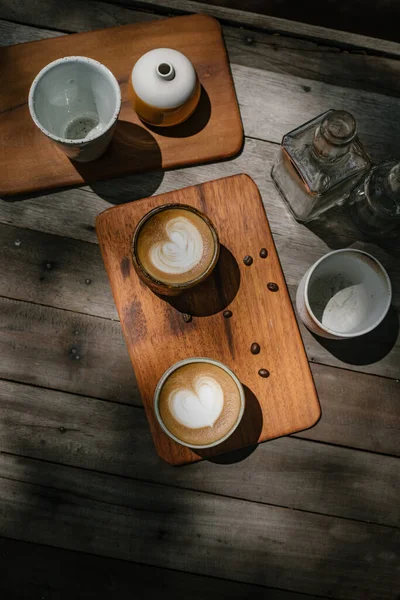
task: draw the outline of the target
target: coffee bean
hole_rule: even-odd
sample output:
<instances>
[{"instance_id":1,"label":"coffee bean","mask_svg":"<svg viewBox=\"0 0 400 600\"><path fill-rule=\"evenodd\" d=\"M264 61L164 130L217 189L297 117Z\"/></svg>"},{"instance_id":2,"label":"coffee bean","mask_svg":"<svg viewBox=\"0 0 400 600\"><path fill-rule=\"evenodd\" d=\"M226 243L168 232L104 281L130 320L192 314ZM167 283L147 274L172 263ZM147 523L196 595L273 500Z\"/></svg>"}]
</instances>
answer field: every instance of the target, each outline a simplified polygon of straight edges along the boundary
<instances>
[{"instance_id":1,"label":"coffee bean","mask_svg":"<svg viewBox=\"0 0 400 600\"><path fill-rule=\"evenodd\" d=\"M260 345L258 343L254 343L251 345L251 349L250 349L252 354L255 355L259 354L260 350Z\"/></svg>"},{"instance_id":2,"label":"coffee bean","mask_svg":"<svg viewBox=\"0 0 400 600\"><path fill-rule=\"evenodd\" d=\"M243 261L246 266L250 266L253 262L253 258L251 256L247 255L246 255L243 260Z\"/></svg>"},{"instance_id":3,"label":"coffee bean","mask_svg":"<svg viewBox=\"0 0 400 600\"><path fill-rule=\"evenodd\" d=\"M232 317L232 313L233 314L231 310L225 310L223 313L224 318L228 318Z\"/></svg>"},{"instance_id":4,"label":"coffee bean","mask_svg":"<svg viewBox=\"0 0 400 600\"><path fill-rule=\"evenodd\" d=\"M261 249L259 254L261 258L266 258L268 256L268 252L266 248L263 248Z\"/></svg>"},{"instance_id":5,"label":"coffee bean","mask_svg":"<svg viewBox=\"0 0 400 600\"><path fill-rule=\"evenodd\" d=\"M279 288L277 284L273 282L269 282L267 285L267 287L270 291L275 292L276 292L280 289Z\"/></svg>"},{"instance_id":6,"label":"coffee bean","mask_svg":"<svg viewBox=\"0 0 400 600\"><path fill-rule=\"evenodd\" d=\"M191 322L192 320L192 315L191 315L187 313L183 313L183 320L187 323Z\"/></svg>"},{"instance_id":7,"label":"coffee bean","mask_svg":"<svg viewBox=\"0 0 400 600\"><path fill-rule=\"evenodd\" d=\"M270 376L270 372L266 369L260 369L258 372L259 375L264 378L268 378Z\"/></svg>"}]
</instances>

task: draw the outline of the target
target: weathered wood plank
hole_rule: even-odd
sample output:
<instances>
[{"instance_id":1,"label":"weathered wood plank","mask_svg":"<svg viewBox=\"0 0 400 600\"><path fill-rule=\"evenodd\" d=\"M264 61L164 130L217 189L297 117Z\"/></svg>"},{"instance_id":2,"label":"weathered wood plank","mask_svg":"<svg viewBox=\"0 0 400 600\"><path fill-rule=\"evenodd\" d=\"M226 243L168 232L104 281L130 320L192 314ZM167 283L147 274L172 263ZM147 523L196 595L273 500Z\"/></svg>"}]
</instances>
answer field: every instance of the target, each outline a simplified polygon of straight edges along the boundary
<instances>
[{"instance_id":1,"label":"weathered wood plank","mask_svg":"<svg viewBox=\"0 0 400 600\"><path fill-rule=\"evenodd\" d=\"M302 123L331 108L348 110L355 116L360 137L374 160L379 161L397 154L396 137L400 132L400 125L396 117L400 110L400 99L370 92L337 86L304 78L236 65L231 65L246 136L254 137L273 142L280 143L282 136Z\"/></svg>"},{"instance_id":2,"label":"weathered wood plank","mask_svg":"<svg viewBox=\"0 0 400 600\"><path fill-rule=\"evenodd\" d=\"M65 34L59 32L46 29L40 29L40 38L38 38L38 30L36 27L32 27L20 24L17 25L8 21L0 20L0 47L29 42L41 39L58 37ZM0 14L4 8L0 2Z\"/></svg>"},{"instance_id":3,"label":"weathered wood plank","mask_svg":"<svg viewBox=\"0 0 400 600\"><path fill-rule=\"evenodd\" d=\"M129 13L140 13L147 16L144 10L154 13L147 18L156 18L157 13L166 15L192 13L210 14L225 23L230 23L239 27L247 26L251 28L307 39L315 39L322 43L351 49L357 47L370 51L396 55L400 55L400 45L395 42L370 37L285 19L187 0L169 0L167 4L153 0L120 0L115 8L111 2L100 2L80 3L76 0L67 5L58 7L53 0L41 0L40 10L36 10L36 6L28 0L22 0L16 4L10 0L2 0L0 7L0 18L15 20L19 22L44 26L51 26L52 21L56 27L69 31L72 26L77 31L82 27L90 27L92 22L98 23L97 27L106 27L126 23L129 18L134 18ZM80 4L89 6L79 7Z\"/></svg>"},{"instance_id":4,"label":"weathered wood plank","mask_svg":"<svg viewBox=\"0 0 400 600\"><path fill-rule=\"evenodd\" d=\"M121 333L119 322L49 308L27 303L22 303L0 298L1 323L0 328L0 377L4 378L88 395L116 401L132 403L140 404L136 383Z\"/></svg>"},{"instance_id":5,"label":"weathered wood plank","mask_svg":"<svg viewBox=\"0 0 400 600\"><path fill-rule=\"evenodd\" d=\"M118 319L98 246L70 239L7 226L0 225L0 272L8 274L0 279L0 296L21 300L113 319ZM371 365L350 364L355 357L348 353L343 356L336 357L322 345L302 326L302 331L309 357L312 361L374 373L396 378L400 376L400 342L386 356L377 361L375 349L377 339L373 336L365 341L364 353L375 357ZM319 258L322 254L311 248L306 249L280 235L275 235L275 240L291 296L293 301L299 279L311 263ZM393 306L400 308L400 269L393 270L393 264L384 261L390 272L394 286ZM382 344L388 344L389 332L385 330L382 335Z\"/></svg>"},{"instance_id":6,"label":"weathered wood plank","mask_svg":"<svg viewBox=\"0 0 400 600\"><path fill-rule=\"evenodd\" d=\"M400 380L391 380L341 369L339 371L319 364L311 364L312 370L322 407L322 417L316 427L300 433L296 437L325 441L342 445L400 456L400 438L398 434L400 426L400 416L398 408L400 395Z\"/></svg>"},{"instance_id":7,"label":"weathered wood plank","mask_svg":"<svg viewBox=\"0 0 400 600\"><path fill-rule=\"evenodd\" d=\"M400 526L400 508L397 501L400 493L399 459L288 437L262 444L246 460L238 461L248 453L242 451L232 455L231 460L236 456L236 464L221 464L204 461L189 468L170 468L157 457L152 442L147 421L143 409L7 382L0 381L0 446L2 451L44 460L191 489L244 499L393 526Z\"/></svg>"},{"instance_id":8,"label":"weathered wood plank","mask_svg":"<svg viewBox=\"0 0 400 600\"><path fill-rule=\"evenodd\" d=\"M260 596L260 588L256 586L144 565L31 543L4 538L0 538L0 558L2 566L2 576L0 588L5 598L35 600L53 598L60 600L71 600L71 598L84 598L88 600L101 599L106 597L121 598L131 597L133 592L137 597L151 597L155 595L168 598L184 598L189 596L194 600L203 600L209 596L214 600L224 600L228 597L233 600L258 600ZM310 596L267 588L268 600L318 600L322 597Z\"/></svg>"},{"instance_id":9,"label":"weathered wood plank","mask_svg":"<svg viewBox=\"0 0 400 600\"><path fill-rule=\"evenodd\" d=\"M0 225L0 272L4 274L0 279L0 296L8 297L99 316L119 320L102 260L98 245L83 242L64 237L35 232L30 230Z\"/></svg>"},{"instance_id":10,"label":"weathered wood plank","mask_svg":"<svg viewBox=\"0 0 400 600\"><path fill-rule=\"evenodd\" d=\"M400 72L400 61L396 59L368 54L357 51L345 51L339 48L325 45L323 43L262 32L252 29L223 26L224 36L230 60L233 64L315 80L329 84L398 97L400 92L400 85L395 74Z\"/></svg>"},{"instance_id":11,"label":"weathered wood plank","mask_svg":"<svg viewBox=\"0 0 400 600\"><path fill-rule=\"evenodd\" d=\"M0 378L91 396L98 398L141 406L141 402L119 323L105 319L8 299L0 298L0 356ZM322 407L323 416L318 426L323 433L320 438L313 430L301 435L341 444L396 454L396 416L398 412L398 381L355 373L349 370L340 370L320 365L313 365L313 372ZM326 424L324 419L328 410Z\"/></svg>"},{"instance_id":12,"label":"weathered wood plank","mask_svg":"<svg viewBox=\"0 0 400 600\"><path fill-rule=\"evenodd\" d=\"M395 600L400 583L397 556L400 534L398 529L281 508L164 486L99 474L79 469L2 455L0 459L0 499L2 506L0 517L0 535L137 562L250 583L351 600L367 597L371 600Z\"/></svg>"},{"instance_id":13,"label":"weathered wood plank","mask_svg":"<svg viewBox=\"0 0 400 600\"><path fill-rule=\"evenodd\" d=\"M256 28L304 38L319 40L323 43L331 43L346 47L357 47L389 54L400 55L400 47L399 43L351 33L313 25L307 23L258 14L230 8L211 5L191 0L168 0L168 12L192 12L208 14L225 22L234 23L240 26L250 26ZM161 3L154 0L140 0L140 5L159 12ZM136 0L121 0L119 4L133 7L137 4Z\"/></svg>"}]
</instances>

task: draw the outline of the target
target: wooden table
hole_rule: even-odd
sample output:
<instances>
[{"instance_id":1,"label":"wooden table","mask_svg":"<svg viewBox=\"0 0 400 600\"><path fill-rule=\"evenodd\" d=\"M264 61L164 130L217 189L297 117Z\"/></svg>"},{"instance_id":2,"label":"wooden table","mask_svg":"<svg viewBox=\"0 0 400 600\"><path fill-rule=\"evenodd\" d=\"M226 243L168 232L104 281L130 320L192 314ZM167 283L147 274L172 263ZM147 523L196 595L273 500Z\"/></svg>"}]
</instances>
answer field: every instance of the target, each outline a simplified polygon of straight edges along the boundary
<instances>
[{"instance_id":1,"label":"wooden table","mask_svg":"<svg viewBox=\"0 0 400 600\"><path fill-rule=\"evenodd\" d=\"M400 349L396 311L400 303L399 245L394 238L378 245L366 242L353 228L345 215L336 214L308 227L296 224L282 203L269 177L282 134L327 108L344 107L357 115L360 133L375 160L399 155L400 119L400 44L178 0L156 6L156 2L120 0L117 6L110 3L48 0L15 3L3 0L0 4L0 41L4 45L119 24L160 18L169 13L206 12L221 17L247 139L242 153L235 161L139 176L33 197L0 200L0 581L0 598L149 598L155 596L181 598L266 598L275 600L354 599L396 600L400 588L399 417ZM258 446L251 454L230 456L225 462L206 462L174 470L156 456L120 328L94 231L94 217L110 205L240 172L251 174L260 189L292 297L305 268L331 248L351 246L368 249L386 265L394 286L394 308L382 329L360 342L322 343L301 328L322 406L322 419L314 429Z\"/></svg>"}]
</instances>

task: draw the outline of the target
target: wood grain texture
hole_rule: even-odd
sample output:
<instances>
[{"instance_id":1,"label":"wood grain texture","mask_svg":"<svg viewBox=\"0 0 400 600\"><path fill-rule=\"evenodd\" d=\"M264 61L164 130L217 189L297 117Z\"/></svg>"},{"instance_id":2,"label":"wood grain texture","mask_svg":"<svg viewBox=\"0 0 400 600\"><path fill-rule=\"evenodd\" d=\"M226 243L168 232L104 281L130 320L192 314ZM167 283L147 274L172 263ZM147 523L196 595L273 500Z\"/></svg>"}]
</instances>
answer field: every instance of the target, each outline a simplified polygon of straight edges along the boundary
<instances>
[{"instance_id":1,"label":"wood grain texture","mask_svg":"<svg viewBox=\"0 0 400 600\"><path fill-rule=\"evenodd\" d=\"M0 446L3 452L159 483L176 487L196 490L291 508L400 527L400 509L397 502L400 491L400 474L398 470L398 459L289 437L262 444L252 453L241 452L221 458L219 462L202 461L188 468L171 469L155 454L145 415L143 409L9 382L0 381ZM393 422L393 439L396 430Z\"/></svg>"},{"instance_id":2,"label":"wood grain texture","mask_svg":"<svg viewBox=\"0 0 400 600\"><path fill-rule=\"evenodd\" d=\"M2 241L0 248L0 271L8 275L0 278L0 296L16 299L113 319L118 319L109 284L97 245L84 243L63 237L49 235L20 228L0 225L0 237ZM353 370L375 373L394 378L400 377L400 344L395 338L397 329L392 328L395 318L395 312L379 332L365 337L360 343L335 345L334 349L340 350L336 356L311 335L300 322L300 327L310 361L349 368ZM286 236L275 234L274 238L292 301L294 300L299 279L309 266L324 253L324 248L305 248L294 240L288 240ZM394 260L396 255L391 256L382 251L377 255L388 269L393 283L393 307L398 310L400 306L400 271ZM74 230L86 234L82 221L86 221L86 214L81 214L81 223L75 221ZM373 246L358 244L359 248L376 254L379 249ZM90 211L88 196L83 194L80 212L86 207ZM53 209L56 202L53 196Z\"/></svg>"},{"instance_id":3,"label":"wood grain texture","mask_svg":"<svg viewBox=\"0 0 400 600\"><path fill-rule=\"evenodd\" d=\"M0 100L0 140L3 151L0 155L2 175L0 191L3 195L34 191L104 179L130 173L168 168L226 158L239 152L243 142L243 131L226 53L219 24L216 20L205 16L197 15L116 28L44 40L39 43L19 45L0 51L0 59L4 64L3 75L9 83ZM113 72L121 86L123 104L115 133L110 148L104 156L92 163L73 163L52 145L35 126L30 117L27 102L29 87L35 75L50 61L72 53L95 58L106 65ZM132 109L127 98L127 80L134 64L141 55L155 47L173 47L187 55L196 68L203 90L199 105L192 117L185 123L167 132L145 127Z\"/></svg>"},{"instance_id":4,"label":"wood grain texture","mask_svg":"<svg viewBox=\"0 0 400 600\"><path fill-rule=\"evenodd\" d=\"M315 427L295 435L261 445L246 460L228 466L204 461L183 469L171 469L156 456L143 410L118 403L140 405L140 398L118 323L111 322L115 312L96 246L87 247L75 240L97 243L93 225L97 215L109 206L236 173L249 172L261 191L290 291L294 290L305 267L332 248L361 243L343 215L311 230L293 221L276 194L269 175L281 132L271 96L267 103L258 106L259 114L246 110L247 130L273 142L247 138L243 152L233 161L134 176L12 202L0 201L0 222L17 226L0 230L0 294L69 309L63 310L0 299L0 372L3 377L66 390L80 396L9 382L1 382L0 449L79 467L58 468L46 462L12 459L3 476L31 482L20 486L15 497L8 488L9 504L1 500L1 526L22 538L29 537L30 554L20 549L2 558L1 596L41 599L49 590L50 597L78 597L80 592L122 596L145 575L146 586L164 584L160 593L199 597L225 597L267 597L274 600L316 600L316 594L343 600L394 600L400 585L394 563L399 541L389 544L384 533L391 528L356 523L307 513L304 521L300 510L322 512L398 526L396 465L392 457L352 451L356 448L399 455L399 381L348 370L368 371L399 378L398 344L383 360L365 366L342 363L303 329L310 360L346 367L342 370L315 363L311 365L324 416ZM332 46L332 39L319 31L320 43L294 37L300 32L310 38L313 30L296 23L287 35L273 36L274 20L218 8L225 24L223 31L232 63L242 69L234 74L242 105L249 106L258 76L264 93L269 84L278 98L291 96L290 120L306 120L309 102L316 106L348 99L367 116L370 105L358 91L378 92L374 99L380 108L361 124L376 157L395 152L397 104L385 98L398 96L398 60L362 54L351 35L336 33L350 54ZM129 3L135 10L102 2L0 1L0 16L31 25L49 26L53 31L0 22L0 43L7 44L59 35L55 28L74 31L152 20L173 11L214 10L185 0L174 0L163 6ZM397 307L400 299L398 249L389 244L364 248L385 262L393 280ZM125 562L134 558L169 567L265 584L299 590L298 594L199 576ZM161 483L143 491L145 484L118 476L104 478L97 488L90 471L79 471L84 467L145 479L146 472ZM80 369L66 358L75 346L70 332L77 322L83 332L78 339L86 354ZM106 560L80 551L119 554L136 581L128 580ZM31 544L35 539L76 548L78 561L71 562L61 550ZM127 516L124 508L130 495L143 498ZM275 509L264 502L285 504L289 509L277 520ZM197 498L209 495L210 509L206 515ZM69 240L34 234L34 230L74 238ZM344 448L306 442L307 438L350 447ZM386 51L379 41L371 40L373 52ZM82 591L73 588L75 572L82 581ZM208 494L188 492L182 487L201 488ZM165 484L173 474L173 483L164 499ZM254 500L264 504L255 515ZM89 497L81 513L80 497ZM240 498L234 502L222 496L227 494ZM143 7L160 12L155 15L144 12ZM43 270L49 259L55 264ZM114 401L98 401L90 395ZM108 318L90 317L91 312Z\"/></svg>"},{"instance_id":5,"label":"wood grain texture","mask_svg":"<svg viewBox=\"0 0 400 600\"><path fill-rule=\"evenodd\" d=\"M131 404L137 388L118 323L72 312L53 309L47 307L0 298L0 377L47 387L69 391Z\"/></svg>"},{"instance_id":6,"label":"wood grain texture","mask_svg":"<svg viewBox=\"0 0 400 600\"><path fill-rule=\"evenodd\" d=\"M320 408L298 328L258 189L247 175L238 175L112 208L96 218L96 230L128 348L158 454L171 464L187 463L206 456L284 435L310 427L320 418ZM210 285L195 289L188 302L172 305L160 299L141 283L134 270L131 254L133 232L140 218L153 208L168 203L186 203L202 211L211 219L217 230L222 248L220 258ZM231 367L246 388L246 412L235 434L218 447L197 453L178 444L169 438L157 424L153 410L153 390L164 371L178 361L193 356L203 356L219 360ZM252 342L260 343L262 351L257 357L249 353ZM243 265L243 256L250 254L255 261L250 267ZM193 314L193 323L184 323L181 312ZM257 372L265 367L272 375L264 380ZM228 307L233 311L232 319L225 319L221 313ZM260 258L259 253L264 246L269 250L267 259ZM267 282L276 283L278 291L268 291Z\"/></svg>"},{"instance_id":7,"label":"wood grain texture","mask_svg":"<svg viewBox=\"0 0 400 600\"><path fill-rule=\"evenodd\" d=\"M259 14L253 14L245 11L227 7L215 6L193 0L168 0L168 14L187 12L207 14L229 23L233 23L239 27L248 26L262 30L308 39L314 39L326 44L333 44L348 48L356 47L396 56L400 56L400 44L396 41L385 40L358 34L310 24L287 19ZM137 6L144 7L154 10L160 10L160 4L155 0L120 0L119 4L134 8Z\"/></svg>"},{"instance_id":8,"label":"wood grain texture","mask_svg":"<svg viewBox=\"0 0 400 600\"><path fill-rule=\"evenodd\" d=\"M81 599L98 600L107 597L124 599L132 596L132 590L141 597L148 597L153 594L183 600L189 595L192 600L203 600L207 597L217 600L224 600L228 597L232 600L258 600L260 596L260 588L252 585L202 576L103 557L4 538L0 538L0 555L2 566L2 579L0 583L0 589L8 600L46 600L50 598L61 600ZM294 592L265 588L264 592L268 595L268 600L324 600L319 596L298 594ZM21 576L21 564L25 575Z\"/></svg>"},{"instance_id":9,"label":"wood grain texture","mask_svg":"<svg viewBox=\"0 0 400 600\"><path fill-rule=\"evenodd\" d=\"M396 600L400 583L397 556L400 534L398 529L314 514L186 490L177 490L171 487L115 477L38 461L0 455L0 535L8 537L142 563L244 582L348 600L363 598L370 600Z\"/></svg>"},{"instance_id":10,"label":"wood grain texture","mask_svg":"<svg viewBox=\"0 0 400 600\"><path fill-rule=\"evenodd\" d=\"M141 400L119 324L111 321L23 302L0 299L0 319L1 345L0 377L7 379L118 402L142 406ZM316 440L389 454L400 455L398 400L399 394L399 381L315 364L311 364L312 370L322 407L323 417L314 428L302 432L299 436Z\"/></svg>"},{"instance_id":11,"label":"wood grain texture","mask_svg":"<svg viewBox=\"0 0 400 600\"><path fill-rule=\"evenodd\" d=\"M297 37L263 31L261 27L257 28L257 15L251 15L255 22L248 22L249 28L244 27L244 21L240 27L228 25L221 13L220 18L226 46L231 63L259 69L295 75L336 85L396 96L400 96L400 78L394 75L400 71L399 61L387 56L369 54L356 47L345 50L341 47ZM148 12L131 3L132 8L95 1L83 3L79 0L69 0L68 4L57 3L53 0L40 0L40 10L36 10L35 4L32 0L15 3L10 0L4 0L0 5L0 18L17 20L18 25L0 21L0 45L31 41L40 37L40 30L20 25L20 23L34 24L38 27L51 27L52 31L42 29L43 37L53 37L64 34L53 31L55 28L72 33L147 21L162 18L160 14ZM212 13L214 7L203 4L201 8ZM377 39L377 50L380 43Z\"/></svg>"}]
</instances>

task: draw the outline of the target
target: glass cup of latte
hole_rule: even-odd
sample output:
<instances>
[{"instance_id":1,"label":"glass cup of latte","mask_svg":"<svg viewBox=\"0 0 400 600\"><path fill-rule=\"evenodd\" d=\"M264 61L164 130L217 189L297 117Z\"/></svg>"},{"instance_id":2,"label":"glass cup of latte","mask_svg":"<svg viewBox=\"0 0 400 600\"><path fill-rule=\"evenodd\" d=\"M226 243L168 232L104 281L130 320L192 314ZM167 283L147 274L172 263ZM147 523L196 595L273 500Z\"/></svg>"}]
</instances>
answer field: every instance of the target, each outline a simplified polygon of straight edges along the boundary
<instances>
[{"instance_id":1,"label":"glass cup of latte","mask_svg":"<svg viewBox=\"0 0 400 600\"><path fill-rule=\"evenodd\" d=\"M138 275L147 286L155 292L163 295L174 296L204 281L212 272L218 260L220 249L218 235L214 226L208 217L193 207L182 204L167 204L155 208L146 214L139 222L134 233L132 247L133 264Z\"/></svg>"},{"instance_id":2,"label":"glass cup of latte","mask_svg":"<svg viewBox=\"0 0 400 600\"><path fill-rule=\"evenodd\" d=\"M236 375L227 366L220 362L209 358L199 357L193 357L177 362L164 373L157 386L154 395L154 408L157 419L164 432L175 441L185 446L196 449L210 448L224 442L235 430L241 421L245 407L245 394L242 386Z\"/></svg>"}]
</instances>

